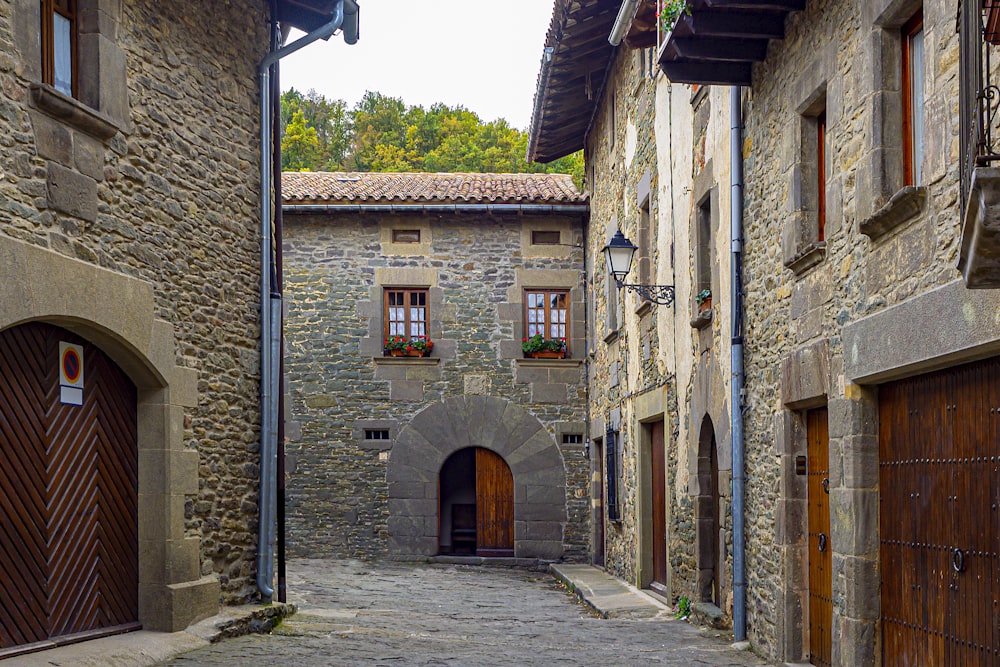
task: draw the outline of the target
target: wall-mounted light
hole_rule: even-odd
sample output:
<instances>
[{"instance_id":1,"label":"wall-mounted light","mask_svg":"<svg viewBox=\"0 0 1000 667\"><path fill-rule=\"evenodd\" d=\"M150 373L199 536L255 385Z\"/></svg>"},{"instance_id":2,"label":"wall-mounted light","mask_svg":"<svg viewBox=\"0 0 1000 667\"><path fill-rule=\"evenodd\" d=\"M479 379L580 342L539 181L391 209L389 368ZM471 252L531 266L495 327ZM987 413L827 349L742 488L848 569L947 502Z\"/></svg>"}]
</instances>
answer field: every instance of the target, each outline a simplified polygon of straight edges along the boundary
<instances>
[{"instance_id":1,"label":"wall-mounted light","mask_svg":"<svg viewBox=\"0 0 1000 667\"><path fill-rule=\"evenodd\" d=\"M674 300L675 294L674 285L626 284L624 280L630 270L635 253L638 248L630 240L625 237L619 229L608 244L603 249L609 271L613 276L619 289L625 288L656 304L663 305L670 305Z\"/></svg>"}]
</instances>

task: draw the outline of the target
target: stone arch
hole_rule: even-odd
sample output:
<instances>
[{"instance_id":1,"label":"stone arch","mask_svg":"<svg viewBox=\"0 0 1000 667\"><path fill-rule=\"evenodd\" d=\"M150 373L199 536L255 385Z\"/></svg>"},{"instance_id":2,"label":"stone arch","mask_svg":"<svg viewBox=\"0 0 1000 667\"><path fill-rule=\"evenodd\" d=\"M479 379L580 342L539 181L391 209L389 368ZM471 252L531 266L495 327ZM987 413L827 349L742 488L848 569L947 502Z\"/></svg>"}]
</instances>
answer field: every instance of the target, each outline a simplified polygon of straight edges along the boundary
<instances>
[{"instance_id":1,"label":"stone arch","mask_svg":"<svg viewBox=\"0 0 1000 667\"><path fill-rule=\"evenodd\" d=\"M139 553L139 615L145 629L175 632L218 611L219 585L216 576L200 577L200 539L186 537L184 527L184 496L198 494L198 452L183 448L183 409L197 406L197 370L176 366L176 343L172 324L157 319L152 284L10 238L0 238L0 261L8 274L19 279L0 281L0 330L33 321L55 324L81 336L99 347L127 374L137 388Z\"/></svg>"},{"instance_id":2,"label":"stone arch","mask_svg":"<svg viewBox=\"0 0 1000 667\"><path fill-rule=\"evenodd\" d=\"M557 444L538 419L519 406L506 399L490 396L470 395L451 398L428 406L401 429L394 443L387 469L389 505L389 554L396 557L420 557L436 555L438 547L438 474L445 460L456 451L471 447L481 447L499 454L510 467L514 479L515 557L557 560L563 553L563 532L567 518L565 466Z\"/></svg>"},{"instance_id":3,"label":"stone arch","mask_svg":"<svg viewBox=\"0 0 1000 667\"><path fill-rule=\"evenodd\" d=\"M709 602L721 607L722 571L720 540L721 516L721 496L719 474L719 458L715 429L710 415L706 414L702 421L698 439L697 462L697 479L698 489L695 501L697 578L696 579L696 594L698 602Z\"/></svg>"}]
</instances>

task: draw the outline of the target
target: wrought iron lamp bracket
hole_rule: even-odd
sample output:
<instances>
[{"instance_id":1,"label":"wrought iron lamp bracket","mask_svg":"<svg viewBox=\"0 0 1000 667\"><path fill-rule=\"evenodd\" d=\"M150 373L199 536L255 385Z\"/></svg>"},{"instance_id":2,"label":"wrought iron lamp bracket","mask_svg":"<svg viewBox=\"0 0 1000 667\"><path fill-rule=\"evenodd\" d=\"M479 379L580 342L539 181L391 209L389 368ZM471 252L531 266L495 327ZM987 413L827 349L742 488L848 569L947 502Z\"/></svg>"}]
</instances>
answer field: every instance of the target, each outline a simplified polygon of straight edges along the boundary
<instances>
[{"instance_id":1,"label":"wrought iron lamp bracket","mask_svg":"<svg viewBox=\"0 0 1000 667\"><path fill-rule=\"evenodd\" d=\"M628 284L616 279L616 282L619 289L625 288L653 303L660 305L669 305L674 302L675 296L675 289L673 285Z\"/></svg>"}]
</instances>

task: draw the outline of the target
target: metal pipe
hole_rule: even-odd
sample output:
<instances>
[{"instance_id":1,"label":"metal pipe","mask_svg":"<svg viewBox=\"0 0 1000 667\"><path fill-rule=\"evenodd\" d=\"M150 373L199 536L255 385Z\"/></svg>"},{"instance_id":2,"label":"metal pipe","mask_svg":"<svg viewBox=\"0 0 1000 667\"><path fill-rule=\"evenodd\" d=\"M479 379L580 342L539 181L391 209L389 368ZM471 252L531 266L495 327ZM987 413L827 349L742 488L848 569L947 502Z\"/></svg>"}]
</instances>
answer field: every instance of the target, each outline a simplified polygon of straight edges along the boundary
<instances>
[{"instance_id":1,"label":"metal pipe","mask_svg":"<svg viewBox=\"0 0 1000 667\"><path fill-rule=\"evenodd\" d=\"M286 214L313 214L338 212L373 213L418 212L435 213L440 212L461 213L588 213L590 204L568 204L556 205L534 204L375 204L371 205L353 204L286 204L281 207Z\"/></svg>"},{"instance_id":2,"label":"metal pipe","mask_svg":"<svg viewBox=\"0 0 1000 667\"><path fill-rule=\"evenodd\" d=\"M260 82L261 261L261 417L259 519L257 565L257 585L264 600L270 602L273 597L276 501L277 442L277 427L278 408L277 401L278 366L281 320L281 297L273 291L272 273L276 267L273 251L272 208L272 186L273 176L271 153L273 140L272 121L272 66L282 58L318 40L327 38L340 28L344 21L346 4L351 8L352 21L357 22L358 8L356 0L338 0L330 22L291 44L277 49L273 30L269 38L271 51L258 68ZM350 31L356 42L357 28L355 24Z\"/></svg>"},{"instance_id":3,"label":"metal pipe","mask_svg":"<svg viewBox=\"0 0 1000 667\"><path fill-rule=\"evenodd\" d=\"M734 620L734 637L737 642L746 640L745 524L745 450L743 412L744 377L742 299L743 200L742 121L741 86L731 86L730 93L731 132L730 137L731 159L731 296L730 300L732 329L731 349L732 481Z\"/></svg>"},{"instance_id":4,"label":"metal pipe","mask_svg":"<svg viewBox=\"0 0 1000 667\"><path fill-rule=\"evenodd\" d=\"M640 0L623 0L613 28L608 40L611 45L618 46L624 38L635 16Z\"/></svg>"}]
</instances>

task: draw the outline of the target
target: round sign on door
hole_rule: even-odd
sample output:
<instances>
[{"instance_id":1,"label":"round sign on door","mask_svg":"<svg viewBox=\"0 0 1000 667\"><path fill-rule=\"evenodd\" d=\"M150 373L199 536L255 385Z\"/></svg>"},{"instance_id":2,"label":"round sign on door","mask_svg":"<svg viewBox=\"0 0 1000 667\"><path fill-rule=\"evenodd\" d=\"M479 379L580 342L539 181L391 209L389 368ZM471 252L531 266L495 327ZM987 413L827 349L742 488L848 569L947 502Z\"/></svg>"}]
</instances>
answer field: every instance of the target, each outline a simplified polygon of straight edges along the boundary
<instances>
[{"instance_id":1,"label":"round sign on door","mask_svg":"<svg viewBox=\"0 0 1000 667\"><path fill-rule=\"evenodd\" d=\"M84 374L84 367L83 346L64 342L59 342L60 358L60 375L61 403L69 405L83 405Z\"/></svg>"}]
</instances>

